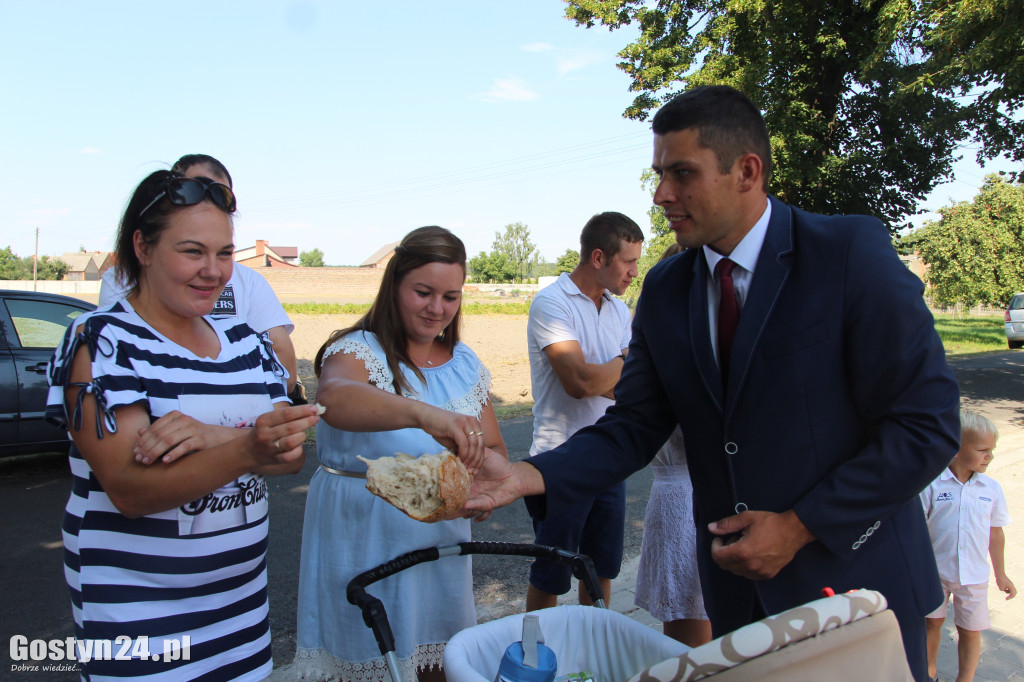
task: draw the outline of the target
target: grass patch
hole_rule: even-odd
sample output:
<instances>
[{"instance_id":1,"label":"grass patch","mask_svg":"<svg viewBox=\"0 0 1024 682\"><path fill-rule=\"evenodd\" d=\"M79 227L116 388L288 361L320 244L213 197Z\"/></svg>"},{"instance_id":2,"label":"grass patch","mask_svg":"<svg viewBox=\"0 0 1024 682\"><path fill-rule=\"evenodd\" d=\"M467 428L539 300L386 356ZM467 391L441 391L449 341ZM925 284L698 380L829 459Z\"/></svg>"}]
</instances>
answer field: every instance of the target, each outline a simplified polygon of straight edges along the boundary
<instances>
[{"instance_id":1,"label":"grass patch","mask_svg":"<svg viewBox=\"0 0 1024 682\"><path fill-rule=\"evenodd\" d=\"M525 401L527 402L505 403L492 403L495 414L498 420L504 420L518 417L529 416L532 414L532 409L534 405L534 401Z\"/></svg>"},{"instance_id":2,"label":"grass patch","mask_svg":"<svg viewBox=\"0 0 1024 682\"><path fill-rule=\"evenodd\" d=\"M462 304L462 310L464 314L473 315L486 315L493 314L516 315L527 315L529 311L529 303L525 302L497 303L471 302Z\"/></svg>"},{"instance_id":3,"label":"grass patch","mask_svg":"<svg viewBox=\"0 0 1024 682\"><path fill-rule=\"evenodd\" d=\"M370 304L355 304L349 303L345 304L333 303L283 303L282 305L286 312L291 313L309 315L330 315L353 314L365 314L370 308Z\"/></svg>"},{"instance_id":4,"label":"grass patch","mask_svg":"<svg viewBox=\"0 0 1024 682\"><path fill-rule=\"evenodd\" d=\"M939 334L946 351L947 355L959 355L1007 350L1003 315L977 315L967 316L936 312L934 313L936 330Z\"/></svg>"}]
</instances>

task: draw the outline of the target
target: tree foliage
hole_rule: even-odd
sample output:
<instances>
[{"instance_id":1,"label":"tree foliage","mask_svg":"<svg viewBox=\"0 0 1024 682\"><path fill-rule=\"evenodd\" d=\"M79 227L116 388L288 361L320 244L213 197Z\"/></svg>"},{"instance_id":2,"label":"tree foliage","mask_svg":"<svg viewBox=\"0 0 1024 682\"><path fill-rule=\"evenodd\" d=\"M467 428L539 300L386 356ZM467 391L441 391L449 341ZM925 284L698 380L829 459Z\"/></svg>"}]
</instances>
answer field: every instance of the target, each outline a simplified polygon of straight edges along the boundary
<instances>
[{"instance_id":1,"label":"tree foliage","mask_svg":"<svg viewBox=\"0 0 1024 682\"><path fill-rule=\"evenodd\" d=\"M494 252L488 253L481 251L478 256L469 259L468 265L472 282L497 283L512 282L515 276L515 271L512 264L504 254Z\"/></svg>"},{"instance_id":2,"label":"tree foliage","mask_svg":"<svg viewBox=\"0 0 1024 682\"><path fill-rule=\"evenodd\" d=\"M531 266L528 273L528 278L533 279L546 276L558 276L559 271L556 263L548 262L543 256L539 256L537 260Z\"/></svg>"},{"instance_id":3,"label":"tree foliage","mask_svg":"<svg viewBox=\"0 0 1024 682\"><path fill-rule=\"evenodd\" d=\"M493 253L505 257L512 269L513 281L521 282L528 271L531 264L536 262L538 254L535 244L531 241L529 228L521 222L515 222L505 226L504 231L497 231L492 245Z\"/></svg>"},{"instance_id":4,"label":"tree foliage","mask_svg":"<svg viewBox=\"0 0 1024 682\"><path fill-rule=\"evenodd\" d=\"M883 0L836 3L795 0L568 0L566 15L583 27L602 25L612 30L635 24L640 36L621 50L619 67L631 77L630 91L638 93L624 116L640 120L680 91L705 84L729 84L745 92L762 111L769 129L775 166L769 189L782 199L801 208L822 213L864 213L878 216L893 230L901 226L935 185L949 178L957 144L965 138L972 109L959 103L952 90L979 79L965 75L942 89L931 84L929 73L940 65L938 29L953 31L955 24L934 21L945 8L970 4L915 0ZM1017 36L1009 50L1020 54L1024 24L1019 22L1006 28ZM985 53L978 37L964 32L964 40ZM969 0L971 4L1000 5L996 0ZM971 68L984 69L980 60Z\"/></svg>"},{"instance_id":5,"label":"tree foliage","mask_svg":"<svg viewBox=\"0 0 1024 682\"><path fill-rule=\"evenodd\" d=\"M299 258L299 264L303 267L325 267L323 250L316 248L311 250L301 252Z\"/></svg>"},{"instance_id":6,"label":"tree foliage","mask_svg":"<svg viewBox=\"0 0 1024 682\"><path fill-rule=\"evenodd\" d=\"M36 278L48 280L62 280L70 269L69 264L58 258L48 256L44 255L39 258L36 267ZM26 278L30 279L32 275L32 257L24 257L23 262L27 276Z\"/></svg>"},{"instance_id":7,"label":"tree foliage","mask_svg":"<svg viewBox=\"0 0 1024 682\"><path fill-rule=\"evenodd\" d=\"M8 246L0 251L0 280L31 280L33 276L32 256L20 258ZM36 267L36 280L61 280L69 270L69 264L59 259L44 255L37 260Z\"/></svg>"},{"instance_id":8,"label":"tree foliage","mask_svg":"<svg viewBox=\"0 0 1024 682\"><path fill-rule=\"evenodd\" d=\"M661 208L653 204L648 211L651 227L652 237L645 241L644 249L637 265L638 275L629 286L625 294L626 298L635 300L639 296L646 274L661 258L668 247L676 242L674 233L672 232ZM658 177L651 169L645 169L641 175L641 185L653 195L657 187Z\"/></svg>"},{"instance_id":9,"label":"tree foliage","mask_svg":"<svg viewBox=\"0 0 1024 682\"><path fill-rule=\"evenodd\" d=\"M555 267L555 274L559 275L562 273L570 273L578 266L580 259L580 253L576 250L572 249L568 249L556 260Z\"/></svg>"},{"instance_id":10,"label":"tree foliage","mask_svg":"<svg viewBox=\"0 0 1024 682\"><path fill-rule=\"evenodd\" d=\"M977 196L970 202L960 202L939 210L941 220L929 222L901 240L903 244L917 251L928 266L926 276L936 303L942 305L961 303L967 306L982 304L1004 306L1014 294L1024 290L1024 185L1008 183L997 175L989 175Z\"/></svg>"},{"instance_id":11,"label":"tree foliage","mask_svg":"<svg viewBox=\"0 0 1024 682\"><path fill-rule=\"evenodd\" d=\"M5 280L15 280L22 279L22 263L20 258L8 246L0 251L0 279Z\"/></svg>"},{"instance_id":12,"label":"tree foliage","mask_svg":"<svg viewBox=\"0 0 1024 682\"><path fill-rule=\"evenodd\" d=\"M922 54L927 55L922 74L910 86L917 89L933 88L945 94L964 98L964 118L973 124L969 129L974 142L978 144L978 160L991 159L1004 153L1017 161L1024 160L1024 120L1015 115L1024 103L1024 0L932 0L917 4L917 12L906 19L904 26L912 35Z\"/></svg>"}]
</instances>

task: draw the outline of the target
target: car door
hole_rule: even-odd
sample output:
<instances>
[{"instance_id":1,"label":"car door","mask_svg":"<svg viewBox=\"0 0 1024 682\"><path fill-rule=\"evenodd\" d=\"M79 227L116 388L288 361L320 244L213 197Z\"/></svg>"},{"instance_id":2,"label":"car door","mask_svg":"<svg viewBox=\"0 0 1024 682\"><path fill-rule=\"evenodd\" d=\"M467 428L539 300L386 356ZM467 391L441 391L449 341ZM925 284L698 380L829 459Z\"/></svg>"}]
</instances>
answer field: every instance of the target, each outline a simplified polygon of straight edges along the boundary
<instances>
[{"instance_id":1,"label":"car door","mask_svg":"<svg viewBox=\"0 0 1024 682\"><path fill-rule=\"evenodd\" d=\"M48 390L47 367L56 347L60 344L68 327L78 316L91 309L89 304L58 296L36 296L27 292L23 295L5 294L3 327L5 342L16 374L16 383L3 385L2 392L17 394L17 432L14 440L7 442L7 450L32 451L34 446L47 447L66 443L66 431L44 420Z\"/></svg>"},{"instance_id":2,"label":"car door","mask_svg":"<svg viewBox=\"0 0 1024 682\"><path fill-rule=\"evenodd\" d=\"M6 339L8 329L11 329L11 323L4 306L0 306L0 448L17 443L19 415L18 392L17 388L18 384L16 366L13 354Z\"/></svg>"}]
</instances>

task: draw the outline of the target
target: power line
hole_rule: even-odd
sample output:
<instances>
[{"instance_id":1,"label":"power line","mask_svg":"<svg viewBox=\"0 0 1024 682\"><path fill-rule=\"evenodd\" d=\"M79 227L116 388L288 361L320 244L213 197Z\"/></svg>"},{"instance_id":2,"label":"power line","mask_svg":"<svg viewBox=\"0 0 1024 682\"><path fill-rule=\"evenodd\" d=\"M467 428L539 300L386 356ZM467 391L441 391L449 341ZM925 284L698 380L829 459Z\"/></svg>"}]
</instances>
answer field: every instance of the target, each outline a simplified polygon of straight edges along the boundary
<instances>
[{"instance_id":1,"label":"power line","mask_svg":"<svg viewBox=\"0 0 1024 682\"><path fill-rule=\"evenodd\" d=\"M603 167L620 161L606 161L610 157L629 157L642 150L649 150L650 134L646 131L642 134L625 135L524 156L432 175L428 178L403 182L381 183L347 190L247 202L244 206L248 212L263 214L285 211L291 212L332 206L339 207L378 203L384 200L392 201L427 193L434 195L458 191L470 186L481 188L496 185L495 181L510 182L528 175L528 179L535 179L573 172L576 166L587 168ZM642 139L642 143L633 142Z\"/></svg>"}]
</instances>

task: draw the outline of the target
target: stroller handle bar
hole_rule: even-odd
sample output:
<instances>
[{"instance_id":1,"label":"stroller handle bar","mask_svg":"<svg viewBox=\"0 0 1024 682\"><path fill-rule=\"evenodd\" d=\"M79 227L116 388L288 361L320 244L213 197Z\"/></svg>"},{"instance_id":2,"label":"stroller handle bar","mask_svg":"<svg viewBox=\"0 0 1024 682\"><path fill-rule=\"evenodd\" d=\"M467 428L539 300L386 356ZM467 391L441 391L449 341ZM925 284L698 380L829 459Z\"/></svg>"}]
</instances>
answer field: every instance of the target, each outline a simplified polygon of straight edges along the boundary
<instances>
[{"instance_id":1,"label":"stroller handle bar","mask_svg":"<svg viewBox=\"0 0 1024 682\"><path fill-rule=\"evenodd\" d=\"M475 554L531 556L570 565L573 574L584 586L593 603L603 609L605 605L593 562L588 556L553 547L531 544L468 541L449 546L428 548L412 551L358 575L350 581L346 589L348 602L360 608L364 622L373 632L382 655L387 657L395 648L394 636L389 624L386 612L381 601L367 592L365 588L373 583L418 564L436 560L442 557Z\"/></svg>"}]
</instances>

